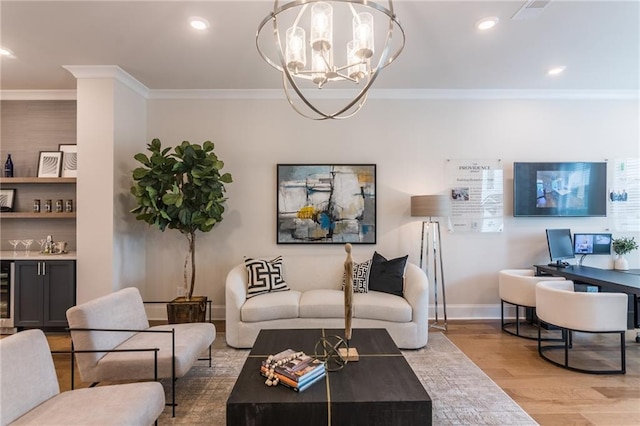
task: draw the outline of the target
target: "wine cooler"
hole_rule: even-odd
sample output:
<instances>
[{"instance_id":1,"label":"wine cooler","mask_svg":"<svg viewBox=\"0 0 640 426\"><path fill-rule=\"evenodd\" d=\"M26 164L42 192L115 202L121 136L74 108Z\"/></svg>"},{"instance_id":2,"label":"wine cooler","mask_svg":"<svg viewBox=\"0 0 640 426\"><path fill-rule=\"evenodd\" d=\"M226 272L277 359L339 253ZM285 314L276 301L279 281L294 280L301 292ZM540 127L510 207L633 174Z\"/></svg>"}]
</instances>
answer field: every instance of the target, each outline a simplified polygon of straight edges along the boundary
<instances>
[{"instance_id":1,"label":"wine cooler","mask_svg":"<svg viewBox=\"0 0 640 426\"><path fill-rule=\"evenodd\" d=\"M0 262L0 334L10 334L15 332L14 323L14 263L11 261L3 261Z\"/></svg>"}]
</instances>

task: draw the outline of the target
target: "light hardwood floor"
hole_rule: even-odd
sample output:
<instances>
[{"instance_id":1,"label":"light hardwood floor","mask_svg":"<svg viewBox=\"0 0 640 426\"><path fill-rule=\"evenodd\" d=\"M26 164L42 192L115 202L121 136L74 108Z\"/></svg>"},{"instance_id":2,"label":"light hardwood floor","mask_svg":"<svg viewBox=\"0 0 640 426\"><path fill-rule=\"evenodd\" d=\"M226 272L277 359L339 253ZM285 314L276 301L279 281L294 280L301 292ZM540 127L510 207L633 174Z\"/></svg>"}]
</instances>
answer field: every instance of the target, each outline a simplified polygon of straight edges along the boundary
<instances>
[{"instance_id":1,"label":"light hardwood floor","mask_svg":"<svg viewBox=\"0 0 640 426\"><path fill-rule=\"evenodd\" d=\"M629 331L627 335L627 374L601 376L572 372L555 366L541 359L538 354L536 342L507 335L501 331L499 321L450 321L445 335L541 425L640 425L640 345L634 342L635 332ZM583 340L587 344L583 350L587 355L613 362L617 360L615 350L615 340L588 337ZM68 355L55 355L54 358L62 391L68 389L70 384L70 364ZM70 346L68 334L48 334L51 350L68 350ZM216 322L217 331L224 331L224 324ZM601 343L614 350L603 353ZM81 384L76 376L77 387L87 386ZM430 333L441 332L431 328Z\"/></svg>"}]
</instances>

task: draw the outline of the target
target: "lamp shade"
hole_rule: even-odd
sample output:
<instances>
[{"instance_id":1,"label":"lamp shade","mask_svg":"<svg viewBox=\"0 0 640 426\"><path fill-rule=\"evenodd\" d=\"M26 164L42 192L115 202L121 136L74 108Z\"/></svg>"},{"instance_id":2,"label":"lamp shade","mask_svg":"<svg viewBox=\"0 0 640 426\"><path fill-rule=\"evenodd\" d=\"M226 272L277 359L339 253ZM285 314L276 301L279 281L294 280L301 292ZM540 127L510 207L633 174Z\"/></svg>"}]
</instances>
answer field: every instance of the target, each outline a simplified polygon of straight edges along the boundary
<instances>
[{"instance_id":1,"label":"lamp shade","mask_svg":"<svg viewBox=\"0 0 640 426\"><path fill-rule=\"evenodd\" d=\"M449 196L444 195L420 195L411 197L411 217L447 217L450 215L451 207Z\"/></svg>"}]
</instances>

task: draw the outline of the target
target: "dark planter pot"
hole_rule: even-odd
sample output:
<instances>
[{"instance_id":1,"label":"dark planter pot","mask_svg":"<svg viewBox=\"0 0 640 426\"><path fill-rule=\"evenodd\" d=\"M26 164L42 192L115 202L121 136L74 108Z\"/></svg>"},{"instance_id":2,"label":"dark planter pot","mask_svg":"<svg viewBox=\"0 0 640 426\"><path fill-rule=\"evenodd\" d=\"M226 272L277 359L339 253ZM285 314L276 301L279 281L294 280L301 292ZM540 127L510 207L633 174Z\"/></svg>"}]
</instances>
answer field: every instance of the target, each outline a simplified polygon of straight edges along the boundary
<instances>
[{"instance_id":1,"label":"dark planter pot","mask_svg":"<svg viewBox=\"0 0 640 426\"><path fill-rule=\"evenodd\" d=\"M207 302L207 296L193 296L189 301L184 297L179 297L168 303L167 304L167 316L169 324L189 323L200 322L205 322Z\"/></svg>"}]
</instances>

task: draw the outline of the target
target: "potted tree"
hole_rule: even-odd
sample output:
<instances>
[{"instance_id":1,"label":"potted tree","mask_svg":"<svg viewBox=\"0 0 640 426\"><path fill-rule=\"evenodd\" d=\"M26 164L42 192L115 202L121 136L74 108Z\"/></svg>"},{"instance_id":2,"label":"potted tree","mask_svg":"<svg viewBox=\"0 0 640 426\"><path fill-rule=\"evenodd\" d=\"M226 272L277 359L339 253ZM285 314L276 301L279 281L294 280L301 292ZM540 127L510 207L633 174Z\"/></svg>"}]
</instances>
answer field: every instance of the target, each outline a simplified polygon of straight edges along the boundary
<instances>
[{"instance_id":1,"label":"potted tree","mask_svg":"<svg viewBox=\"0 0 640 426\"><path fill-rule=\"evenodd\" d=\"M612 240L612 247L614 251L617 255L617 257L614 263L614 269L621 270L629 270L628 262L624 255L638 248L638 243L634 239L634 237L629 238L627 237L623 237Z\"/></svg>"},{"instance_id":2,"label":"potted tree","mask_svg":"<svg viewBox=\"0 0 640 426\"><path fill-rule=\"evenodd\" d=\"M206 308L206 297L193 297L196 275L195 252L197 231L208 232L222 220L226 201L224 184L232 183L232 176L228 173L220 173L225 164L214 154L214 144L210 141L203 142L202 146L185 141L174 148L163 148L160 140L156 138L147 146L150 155L139 153L133 157L142 165L133 170L134 185L130 189L138 205L130 211L135 214L137 219L157 228L163 232L167 229L175 229L185 236L188 244L184 265L184 297L179 297L167 306L168 318L170 323L204 320ZM188 274L191 278L188 286ZM189 274L188 269L189 263L191 266Z\"/></svg>"}]
</instances>

